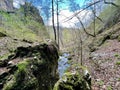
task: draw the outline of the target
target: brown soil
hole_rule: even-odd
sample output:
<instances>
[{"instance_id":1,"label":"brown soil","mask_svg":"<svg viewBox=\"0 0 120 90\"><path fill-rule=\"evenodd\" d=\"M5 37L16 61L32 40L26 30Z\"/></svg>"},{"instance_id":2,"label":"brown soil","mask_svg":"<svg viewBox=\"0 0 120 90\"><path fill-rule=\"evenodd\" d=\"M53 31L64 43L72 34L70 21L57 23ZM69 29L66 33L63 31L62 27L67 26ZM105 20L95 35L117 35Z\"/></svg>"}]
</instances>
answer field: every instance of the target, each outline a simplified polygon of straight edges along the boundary
<instances>
[{"instance_id":1,"label":"brown soil","mask_svg":"<svg viewBox=\"0 0 120 90\"><path fill-rule=\"evenodd\" d=\"M90 59L86 59L86 62L85 63L90 70L91 71L92 81L92 89L95 90L120 90L120 64L115 64L118 62L120 62L120 42L119 42L116 40L107 40L105 44L100 47L97 51L91 53L91 57Z\"/></svg>"}]
</instances>

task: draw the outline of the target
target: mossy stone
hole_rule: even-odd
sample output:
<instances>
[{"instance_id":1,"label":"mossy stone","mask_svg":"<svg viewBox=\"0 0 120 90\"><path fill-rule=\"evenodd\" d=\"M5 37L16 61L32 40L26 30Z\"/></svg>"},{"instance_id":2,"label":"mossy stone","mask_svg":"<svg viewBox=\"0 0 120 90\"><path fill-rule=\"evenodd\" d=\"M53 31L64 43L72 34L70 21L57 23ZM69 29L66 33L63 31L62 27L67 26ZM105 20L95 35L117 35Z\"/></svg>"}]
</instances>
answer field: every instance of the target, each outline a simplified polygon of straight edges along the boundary
<instances>
[{"instance_id":1,"label":"mossy stone","mask_svg":"<svg viewBox=\"0 0 120 90\"><path fill-rule=\"evenodd\" d=\"M82 75L81 75L77 72L72 72L74 73L68 72L66 72L62 78L56 83L53 90L90 90L91 89L88 83L83 77Z\"/></svg>"}]
</instances>

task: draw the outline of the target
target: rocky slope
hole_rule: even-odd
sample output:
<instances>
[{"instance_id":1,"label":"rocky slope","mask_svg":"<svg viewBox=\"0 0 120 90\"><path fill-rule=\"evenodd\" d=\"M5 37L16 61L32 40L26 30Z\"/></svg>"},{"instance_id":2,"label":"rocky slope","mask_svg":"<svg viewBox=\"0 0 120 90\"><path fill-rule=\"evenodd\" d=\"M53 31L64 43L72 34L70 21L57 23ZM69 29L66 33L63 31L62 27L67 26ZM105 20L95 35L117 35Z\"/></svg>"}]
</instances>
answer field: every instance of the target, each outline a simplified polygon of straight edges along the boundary
<instances>
[{"instance_id":1,"label":"rocky slope","mask_svg":"<svg viewBox=\"0 0 120 90\"><path fill-rule=\"evenodd\" d=\"M28 13L30 14L30 15L24 16L25 12L23 10L25 6L25 5L20 8L13 13L8 13L8 8L10 5L9 9L11 9L11 3L7 3L10 1L8 0L4 0L0 1L2 12L0 12L0 38L0 90L47 90L51 90L58 79L57 67L58 63L58 57L59 59L57 45L54 43L45 43L45 39L49 37L48 33L47 33L42 19L37 9L33 6L29 5L30 9ZM8 4L8 5L9 6L6 5L3 4ZM31 15L32 13L33 15L32 17ZM5 7L1 6L4 5ZM19 14L22 13L22 15ZM37 19L35 17L36 15Z\"/></svg>"},{"instance_id":2,"label":"rocky slope","mask_svg":"<svg viewBox=\"0 0 120 90\"><path fill-rule=\"evenodd\" d=\"M92 89L95 90L119 90L120 88L120 73L119 75L120 69L120 37L120 24L119 19L120 21L120 17L119 6L118 8L114 8L114 12L113 10L112 13L108 14L110 15L106 21L106 22L103 26L104 28L98 30L103 30L101 31L100 31L88 46L90 50L89 57L90 58L86 58L86 62L85 63L87 66L91 71L92 78L93 80Z\"/></svg>"},{"instance_id":3,"label":"rocky slope","mask_svg":"<svg viewBox=\"0 0 120 90\"><path fill-rule=\"evenodd\" d=\"M105 31L104 31L96 37L89 46L90 47L90 51L93 51L91 52L90 53L89 58L86 59L86 64L91 71L91 73L93 81L93 90L119 90L120 88L120 73L119 75L120 69L120 43L119 39L120 33L120 23L117 23L114 25L109 29Z\"/></svg>"}]
</instances>

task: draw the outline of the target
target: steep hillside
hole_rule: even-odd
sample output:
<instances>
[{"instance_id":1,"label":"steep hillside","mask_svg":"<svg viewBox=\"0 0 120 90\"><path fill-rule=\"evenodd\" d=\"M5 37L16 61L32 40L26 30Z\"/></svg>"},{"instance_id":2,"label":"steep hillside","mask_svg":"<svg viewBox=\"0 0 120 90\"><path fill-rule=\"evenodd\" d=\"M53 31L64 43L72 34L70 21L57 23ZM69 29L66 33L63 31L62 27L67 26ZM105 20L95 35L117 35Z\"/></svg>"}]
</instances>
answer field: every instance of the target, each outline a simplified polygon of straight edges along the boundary
<instances>
[{"instance_id":1,"label":"steep hillside","mask_svg":"<svg viewBox=\"0 0 120 90\"><path fill-rule=\"evenodd\" d=\"M49 36L45 27L42 19L37 8L33 6L29 3L24 3L26 4L20 7L22 8L14 10L14 12L8 12L8 8L7 10L1 10L0 13L0 90L51 90L58 79L57 67L58 63L58 57L59 59L58 53L58 49L56 44L51 42L52 43L48 43L44 41L49 38Z\"/></svg>"},{"instance_id":2,"label":"steep hillside","mask_svg":"<svg viewBox=\"0 0 120 90\"><path fill-rule=\"evenodd\" d=\"M42 42L46 39L50 37L49 36L45 27L42 19L40 15L39 16L39 12L36 7L35 7L28 3L24 4L26 5L21 6L21 8L13 11L16 11L14 12L9 12L9 13L5 11L0 11L0 43L1 41L0 46L1 46L0 53L1 53L0 56L3 57L3 55L10 52L10 53L16 49L17 47L22 46L26 46L34 44L36 42ZM26 8L26 12L25 10Z\"/></svg>"},{"instance_id":3,"label":"steep hillside","mask_svg":"<svg viewBox=\"0 0 120 90\"><path fill-rule=\"evenodd\" d=\"M31 16L24 16L24 12L21 11L21 8L20 10L15 12L16 13L12 13L2 12L1 10L0 15L0 32L1 32L12 38L17 39L22 39L20 40L26 39L31 40L31 41L36 39L38 41L42 40L46 38L48 38L49 35L48 34L46 30L41 17L39 15L40 20L39 21L35 20L35 18L34 17L39 17L37 16L33 15L35 16L33 17Z\"/></svg>"},{"instance_id":4,"label":"steep hillside","mask_svg":"<svg viewBox=\"0 0 120 90\"><path fill-rule=\"evenodd\" d=\"M89 40L91 41L88 46L90 51L89 56L90 57L86 59L86 63L85 63L91 71L93 82L93 90L119 90L120 88L120 73L119 75L120 69L120 10L120 4L119 0L116 0L118 7L112 6L113 5L106 7L106 8L100 15L99 17L104 21L102 22L96 19L96 37L88 39Z\"/></svg>"}]
</instances>

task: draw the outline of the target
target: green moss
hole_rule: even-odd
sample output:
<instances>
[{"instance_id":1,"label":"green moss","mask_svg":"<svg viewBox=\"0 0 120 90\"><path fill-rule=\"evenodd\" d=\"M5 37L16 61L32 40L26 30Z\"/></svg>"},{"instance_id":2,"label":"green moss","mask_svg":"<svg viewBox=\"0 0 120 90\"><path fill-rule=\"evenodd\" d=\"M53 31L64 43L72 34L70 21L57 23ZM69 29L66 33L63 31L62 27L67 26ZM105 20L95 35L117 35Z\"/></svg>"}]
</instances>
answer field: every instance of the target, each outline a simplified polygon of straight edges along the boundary
<instances>
[{"instance_id":1,"label":"green moss","mask_svg":"<svg viewBox=\"0 0 120 90\"><path fill-rule=\"evenodd\" d=\"M117 64L115 65L120 65L120 61L119 61L115 63Z\"/></svg>"},{"instance_id":2,"label":"green moss","mask_svg":"<svg viewBox=\"0 0 120 90\"><path fill-rule=\"evenodd\" d=\"M120 43L120 36L118 36L118 40Z\"/></svg>"},{"instance_id":3,"label":"green moss","mask_svg":"<svg viewBox=\"0 0 120 90\"><path fill-rule=\"evenodd\" d=\"M11 87L12 89L14 82L15 84L15 79L14 75L10 76L12 79L8 82L7 80L7 82L4 86L3 90L11 90Z\"/></svg>"},{"instance_id":4,"label":"green moss","mask_svg":"<svg viewBox=\"0 0 120 90\"><path fill-rule=\"evenodd\" d=\"M118 78L118 81L120 81L120 78Z\"/></svg>"},{"instance_id":5,"label":"green moss","mask_svg":"<svg viewBox=\"0 0 120 90\"><path fill-rule=\"evenodd\" d=\"M114 53L114 57L120 57L120 56L117 52L115 55Z\"/></svg>"},{"instance_id":6,"label":"green moss","mask_svg":"<svg viewBox=\"0 0 120 90\"><path fill-rule=\"evenodd\" d=\"M81 64L77 63L79 64L75 64L71 65L71 68L73 68L77 71L81 72L82 73L87 70L89 71L86 66L81 66Z\"/></svg>"},{"instance_id":7,"label":"green moss","mask_svg":"<svg viewBox=\"0 0 120 90\"><path fill-rule=\"evenodd\" d=\"M30 90L31 89L32 90L34 86L35 87L38 83L36 79L37 78L34 78L30 76L29 77L30 72L28 68L29 62L28 64L27 60L25 60L23 61L19 63L18 62L17 68L18 66L18 69L14 74L11 80L7 82L7 84L5 86L5 90L21 90L22 87L22 90Z\"/></svg>"},{"instance_id":8,"label":"green moss","mask_svg":"<svg viewBox=\"0 0 120 90\"><path fill-rule=\"evenodd\" d=\"M34 89L38 90L39 85L38 84L38 80L36 78L32 78L27 82L26 83L24 87L24 90L36 90Z\"/></svg>"},{"instance_id":9,"label":"green moss","mask_svg":"<svg viewBox=\"0 0 120 90\"><path fill-rule=\"evenodd\" d=\"M16 49L14 53L15 53L14 58L20 59L16 67L18 68L12 72L13 77L8 78L8 81L5 81L4 88L3 90L53 90L53 87L55 83L58 79L56 71L57 67L57 62L58 56L57 49L55 48L53 48L53 54L51 50L51 52L47 52L46 49L47 48L49 49L47 44L41 44L43 45L39 45L32 47L20 47ZM21 54L23 54L23 57L20 58Z\"/></svg>"},{"instance_id":10,"label":"green moss","mask_svg":"<svg viewBox=\"0 0 120 90\"><path fill-rule=\"evenodd\" d=\"M25 84L24 82L25 78L27 79L28 77L26 78L27 73L28 73L27 68L28 62L27 61L23 61L23 62L18 63L17 68L18 66L18 70L15 72L14 76L14 80L12 77L12 81L11 79L8 83L10 83L10 86L7 86L8 90L21 90L21 88L23 88ZM24 88L24 90L25 90L25 89Z\"/></svg>"},{"instance_id":11,"label":"green moss","mask_svg":"<svg viewBox=\"0 0 120 90\"><path fill-rule=\"evenodd\" d=\"M33 19L28 18L30 17L25 17L20 14L22 12L16 12L16 14L9 14L4 12L0 12L0 16L1 15L3 19L2 18L2 22L0 22L3 26L0 27L0 32L4 33L2 34L0 34L0 36L6 35L16 39L22 40L24 39L32 41L42 41L47 38L49 38L49 34L48 34L47 30L46 30L44 25L38 22ZM23 19L22 21L23 18L27 20L26 24Z\"/></svg>"},{"instance_id":12,"label":"green moss","mask_svg":"<svg viewBox=\"0 0 120 90\"><path fill-rule=\"evenodd\" d=\"M18 63L17 67L18 65L18 70L21 71L26 69L28 65L29 64L27 60L25 60L23 61L19 63Z\"/></svg>"},{"instance_id":13,"label":"green moss","mask_svg":"<svg viewBox=\"0 0 120 90\"><path fill-rule=\"evenodd\" d=\"M107 86L107 90L113 90L112 87L113 86Z\"/></svg>"},{"instance_id":14,"label":"green moss","mask_svg":"<svg viewBox=\"0 0 120 90\"><path fill-rule=\"evenodd\" d=\"M1 56L0 55L0 60L4 60L8 58L8 56L12 55L9 53L7 53L5 54Z\"/></svg>"},{"instance_id":15,"label":"green moss","mask_svg":"<svg viewBox=\"0 0 120 90\"><path fill-rule=\"evenodd\" d=\"M53 90L90 90L89 84L87 82L83 77L82 75L81 75L77 72L72 73L70 72L66 72L62 78L56 83Z\"/></svg>"},{"instance_id":16,"label":"green moss","mask_svg":"<svg viewBox=\"0 0 120 90\"><path fill-rule=\"evenodd\" d=\"M101 86L104 85L104 81L101 80L96 83Z\"/></svg>"},{"instance_id":17,"label":"green moss","mask_svg":"<svg viewBox=\"0 0 120 90\"><path fill-rule=\"evenodd\" d=\"M4 37L7 36L7 35L1 32L0 33L0 37Z\"/></svg>"}]
</instances>

